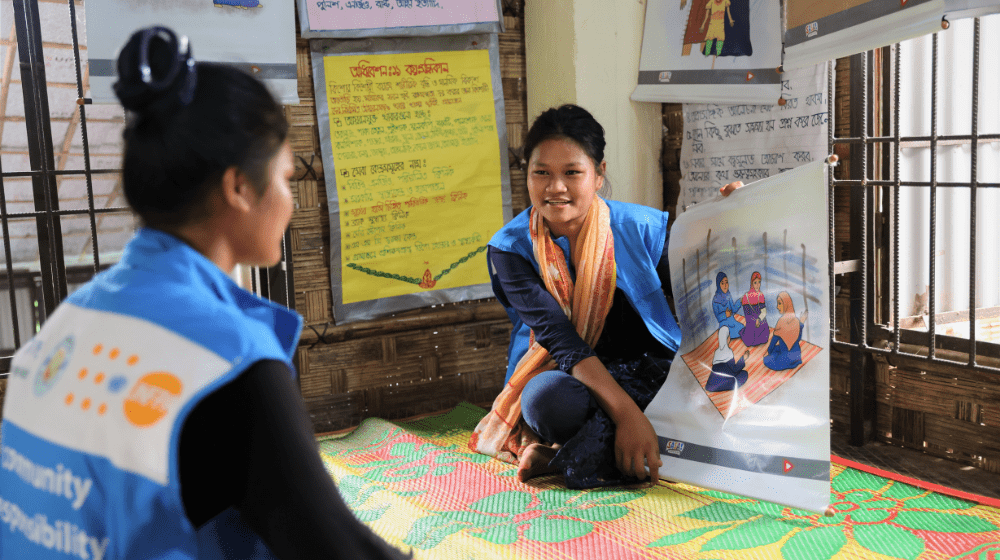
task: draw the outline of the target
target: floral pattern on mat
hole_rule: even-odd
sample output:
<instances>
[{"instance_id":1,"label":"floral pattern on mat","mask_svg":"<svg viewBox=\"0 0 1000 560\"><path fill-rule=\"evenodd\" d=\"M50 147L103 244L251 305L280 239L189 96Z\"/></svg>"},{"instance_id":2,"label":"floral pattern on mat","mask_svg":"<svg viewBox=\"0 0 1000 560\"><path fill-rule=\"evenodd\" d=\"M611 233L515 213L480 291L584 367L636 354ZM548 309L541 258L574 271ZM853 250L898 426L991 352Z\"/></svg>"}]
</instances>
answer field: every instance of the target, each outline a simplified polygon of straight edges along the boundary
<instances>
[{"instance_id":1,"label":"floral pattern on mat","mask_svg":"<svg viewBox=\"0 0 1000 560\"><path fill-rule=\"evenodd\" d=\"M523 558L568 559L696 558L707 559L783 558L791 560L995 558L1000 552L1000 509L953 498L833 463L831 502L837 513L831 517L683 484L612 487L585 491L565 489L562 477L553 475L520 484L511 465L471 452L465 446L468 436L486 410L464 403L447 414L399 424L371 418L348 436L320 438L320 452L343 497L357 516L393 545L413 552L415 558Z\"/></svg>"}]
</instances>

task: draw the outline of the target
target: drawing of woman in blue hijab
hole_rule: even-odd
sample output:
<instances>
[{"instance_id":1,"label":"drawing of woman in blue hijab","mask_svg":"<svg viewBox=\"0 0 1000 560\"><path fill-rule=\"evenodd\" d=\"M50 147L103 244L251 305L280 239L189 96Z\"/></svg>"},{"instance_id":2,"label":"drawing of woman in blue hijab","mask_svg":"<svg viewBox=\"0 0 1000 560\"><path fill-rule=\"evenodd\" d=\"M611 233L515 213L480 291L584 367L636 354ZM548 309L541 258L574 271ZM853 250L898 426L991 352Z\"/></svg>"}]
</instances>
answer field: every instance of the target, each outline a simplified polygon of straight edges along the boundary
<instances>
[{"instance_id":1,"label":"drawing of woman in blue hijab","mask_svg":"<svg viewBox=\"0 0 1000 560\"><path fill-rule=\"evenodd\" d=\"M739 337L744 327L743 318L737 315L737 312L742 310L742 305L734 300L729 292L729 282L726 274L720 271L717 275L716 281L717 289L712 304L713 308L713 312L719 322L720 327L725 326L729 328L730 336L734 338Z\"/></svg>"}]
</instances>

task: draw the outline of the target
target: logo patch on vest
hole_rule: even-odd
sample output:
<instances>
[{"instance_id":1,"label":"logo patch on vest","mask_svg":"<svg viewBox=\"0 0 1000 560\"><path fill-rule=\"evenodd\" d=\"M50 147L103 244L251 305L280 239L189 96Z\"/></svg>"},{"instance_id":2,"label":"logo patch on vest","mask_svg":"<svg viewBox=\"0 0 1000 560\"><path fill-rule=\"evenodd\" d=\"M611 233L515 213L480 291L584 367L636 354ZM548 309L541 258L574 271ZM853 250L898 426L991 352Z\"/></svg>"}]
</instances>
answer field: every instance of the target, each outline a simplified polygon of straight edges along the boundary
<instances>
[{"instance_id":1,"label":"logo patch on vest","mask_svg":"<svg viewBox=\"0 0 1000 560\"><path fill-rule=\"evenodd\" d=\"M168 412L173 404L177 402L183 387L181 380L176 376L167 372L153 372L144 376L134 385L124 402L124 410L127 420L137 427L143 428L152 426L161 420Z\"/></svg>"},{"instance_id":2,"label":"logo patch on vest","mask_svg":"<svg viewBox=\"0 0 1000 560\"><path fill-rule=\"evenodd\" d=\"M60 342L39 369L36 375L34 386L34 394L39 397L46 393L59 379L66 368L72 356L74 345L74 339L71 334Z\"/></svg>"}]
</instances>

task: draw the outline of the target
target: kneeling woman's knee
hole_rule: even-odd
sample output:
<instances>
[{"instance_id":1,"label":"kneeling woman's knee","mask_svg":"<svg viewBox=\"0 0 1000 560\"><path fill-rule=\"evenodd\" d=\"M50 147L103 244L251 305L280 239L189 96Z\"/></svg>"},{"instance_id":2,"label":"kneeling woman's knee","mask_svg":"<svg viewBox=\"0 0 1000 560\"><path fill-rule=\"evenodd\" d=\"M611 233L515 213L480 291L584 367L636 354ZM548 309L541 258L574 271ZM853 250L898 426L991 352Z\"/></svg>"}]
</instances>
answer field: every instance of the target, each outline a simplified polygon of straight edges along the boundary
<instances>
[{"instance_id":1,"label":"kneeling woman's knee","mask_svg":"<svg viewBox=\"0 0 1000 560\"><path fill-rule=\"evenodd\" d=\"M589 391L579 380L562 371L549 371L539 374L527 383L521 396L522 414L527 424L548 442L563 444L578 431L588 416L594 404Z\"/></svg>"}]
</instances>

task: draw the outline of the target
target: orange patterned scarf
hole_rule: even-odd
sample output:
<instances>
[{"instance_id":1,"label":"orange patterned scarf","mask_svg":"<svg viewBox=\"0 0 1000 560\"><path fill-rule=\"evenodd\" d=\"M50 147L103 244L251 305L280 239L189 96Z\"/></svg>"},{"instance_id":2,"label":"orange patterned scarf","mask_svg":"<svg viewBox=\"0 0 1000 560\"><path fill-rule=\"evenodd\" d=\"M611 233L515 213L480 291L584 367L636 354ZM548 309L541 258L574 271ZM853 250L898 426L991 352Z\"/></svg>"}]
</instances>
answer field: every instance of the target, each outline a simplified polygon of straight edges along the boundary
<instances>
[{"instance_id":1,"label":"orange patterned scarf","mask_svg":"<svg viewBox=\"0 0 1000 560\"><path fill-rule=\"evenodd\" d=\"M563 251L554 241L539 212L533 208L529 219L531 240L544 284L574 325L581 338L591 347L595 346L602 332L607 314L612 304L616 283L616 270L609 207L601 198L595 197L582 226L572 257L577 274L575 285L569 273ZM539 373L558 368L548 351L537 343L532 332L529 347L518 363L509 381L494 402L490 413L480 421L469 441L470 449L515 464L526 446L541 440L522 420L520 398L525 385Z\"/></svg>"}]
</instances>

